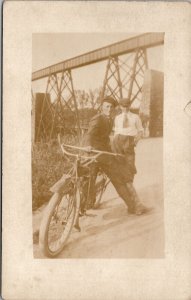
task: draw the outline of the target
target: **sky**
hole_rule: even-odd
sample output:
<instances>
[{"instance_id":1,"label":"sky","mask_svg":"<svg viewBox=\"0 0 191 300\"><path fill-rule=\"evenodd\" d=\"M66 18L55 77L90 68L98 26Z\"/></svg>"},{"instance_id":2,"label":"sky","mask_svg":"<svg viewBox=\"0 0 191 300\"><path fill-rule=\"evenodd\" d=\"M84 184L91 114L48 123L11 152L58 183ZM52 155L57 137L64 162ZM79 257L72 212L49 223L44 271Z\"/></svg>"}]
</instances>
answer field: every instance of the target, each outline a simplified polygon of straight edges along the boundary
<instances>
[{"instance_id":1,"label":"sky","mask_svg":"<svg viewBox=\"0 0 191 300\"><path fill-rule=\"evenodd\" d=\"M33 34L32 51L32 72L33 72L76 56L107 45L141 34L142 33L112 33L110 34L102 33L36 33ZM72 70L72 73L74 89L79 89L88 91L89 89L93 90L100 87L103 83L106 67L106 61ZM163 71L164 60L163 57L163 46L159 46L147 50L149 69L155 69L153 70ZM42 79L32 83L33 92L45 92L47 79Z\"/></svg>"}]
</instances>

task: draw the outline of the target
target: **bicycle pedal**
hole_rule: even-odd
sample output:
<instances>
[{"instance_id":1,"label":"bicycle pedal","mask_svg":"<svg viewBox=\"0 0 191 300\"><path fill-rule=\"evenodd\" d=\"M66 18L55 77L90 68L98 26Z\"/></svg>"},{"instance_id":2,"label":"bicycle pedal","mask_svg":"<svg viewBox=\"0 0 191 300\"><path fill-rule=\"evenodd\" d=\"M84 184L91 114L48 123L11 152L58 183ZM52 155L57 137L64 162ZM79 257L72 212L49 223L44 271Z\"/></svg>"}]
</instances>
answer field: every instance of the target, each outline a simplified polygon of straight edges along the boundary
<instances>
[{"instance_id":1,"label":"bicycle pedal","mask_svg":"<svg viewBox=\"0 0 191 300\"><path fill-rule=\"evenodd\" d=\"M94 214L90 212L91 213L87 213L86 216L87 217L96 217L97 215L98 214Z\"/></svg>"}]
</instances>

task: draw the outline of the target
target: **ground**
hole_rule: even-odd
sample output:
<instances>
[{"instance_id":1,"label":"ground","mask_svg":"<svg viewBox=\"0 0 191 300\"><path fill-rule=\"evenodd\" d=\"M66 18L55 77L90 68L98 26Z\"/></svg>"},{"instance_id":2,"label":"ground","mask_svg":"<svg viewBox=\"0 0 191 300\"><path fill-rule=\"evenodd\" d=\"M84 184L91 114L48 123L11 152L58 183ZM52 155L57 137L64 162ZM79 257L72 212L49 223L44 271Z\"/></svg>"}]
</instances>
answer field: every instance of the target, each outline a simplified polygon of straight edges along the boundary
<instances>
[{"instance_id":1,"label":"ground","mask_svg":"<svg viewBox=\"0 0 191 300\"><path fill-rule=\"evenodd\" d=\"M164 225L163 194L163 143L162 138L149 138L141 140L137 146L136 153L136 164L138 172L135 179L135 186L142 202L146 205L153 208L149 213L141 216L128 215L126 207L122 199L118 197L116 192L112 185L108 186L103 198L101 206L98 210L88 210L88 216L80 218L81 232L77 232L74 228L65 248L58 258L160 258L164 257ZM36 232L38 230L44 207L33 214L33 231ZM40 252L38 244L34 243L34 258L44 258Z\"/></svg>"}]
</instances>

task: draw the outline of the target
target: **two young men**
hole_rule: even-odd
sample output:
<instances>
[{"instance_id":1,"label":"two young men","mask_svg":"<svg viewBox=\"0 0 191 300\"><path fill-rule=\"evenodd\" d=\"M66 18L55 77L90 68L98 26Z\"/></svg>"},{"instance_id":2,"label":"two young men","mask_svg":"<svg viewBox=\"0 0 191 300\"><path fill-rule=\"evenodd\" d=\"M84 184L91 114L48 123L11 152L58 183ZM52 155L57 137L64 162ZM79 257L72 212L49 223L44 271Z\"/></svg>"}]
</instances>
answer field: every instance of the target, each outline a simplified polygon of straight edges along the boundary
<instances>
[{"instance_id":1,"label":"two young men","mask_svg":"<svg viewBox=\"0 0 191 300\"><path fill-rule=\"evenodd\" d=\"M102 154L98 159L98 164L110 179L115 188L119 195L124 201L128 208L128 213L140 215L147 212L148 208L143 205L140 201L132 183L134 178L135 171L132 167L133 164L128 162L131 160L127 156L121 157L116 157L106 154ZM88 131L85 137L85 143L87 152L93 149L111 152L110 135L112 131L113 125L112 112L114 108L118 103L111 97L105 97L102 102L101 112L95 116L90 120L89 127ZM117 125L115 135L118 136ZM96 167L94 177L96 179ZM116 145L117 141L115 140L114 144Z\"/></svg>"}]
</instances>

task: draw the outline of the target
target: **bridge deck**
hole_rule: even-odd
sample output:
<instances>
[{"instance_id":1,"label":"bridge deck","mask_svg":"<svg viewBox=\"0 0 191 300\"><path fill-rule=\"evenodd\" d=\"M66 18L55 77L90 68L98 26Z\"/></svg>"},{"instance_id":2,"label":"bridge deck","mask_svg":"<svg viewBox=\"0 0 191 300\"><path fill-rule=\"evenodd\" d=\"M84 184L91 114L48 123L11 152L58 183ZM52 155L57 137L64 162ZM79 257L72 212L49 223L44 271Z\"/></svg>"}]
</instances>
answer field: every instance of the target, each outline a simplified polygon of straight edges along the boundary
<instances>
[{"instance_id":1,"label":"bridge deck","mask_svg":"<svg viewBox=\"0 0 191 300\"><path fill-rule=\"evenodd\" d=\"M106 59L110 56L118 56L124 54L130 53L134 51L138 48L148 48L153 47L164 44L164 33L148 33L140 35L106 46L84 54L75 57L50 66L32 73L32 81L34 81L48 76L51 74L59 73L65 70L73 69L77 68L98 62L102 61Z\"/></svg>"}]
</instances>

